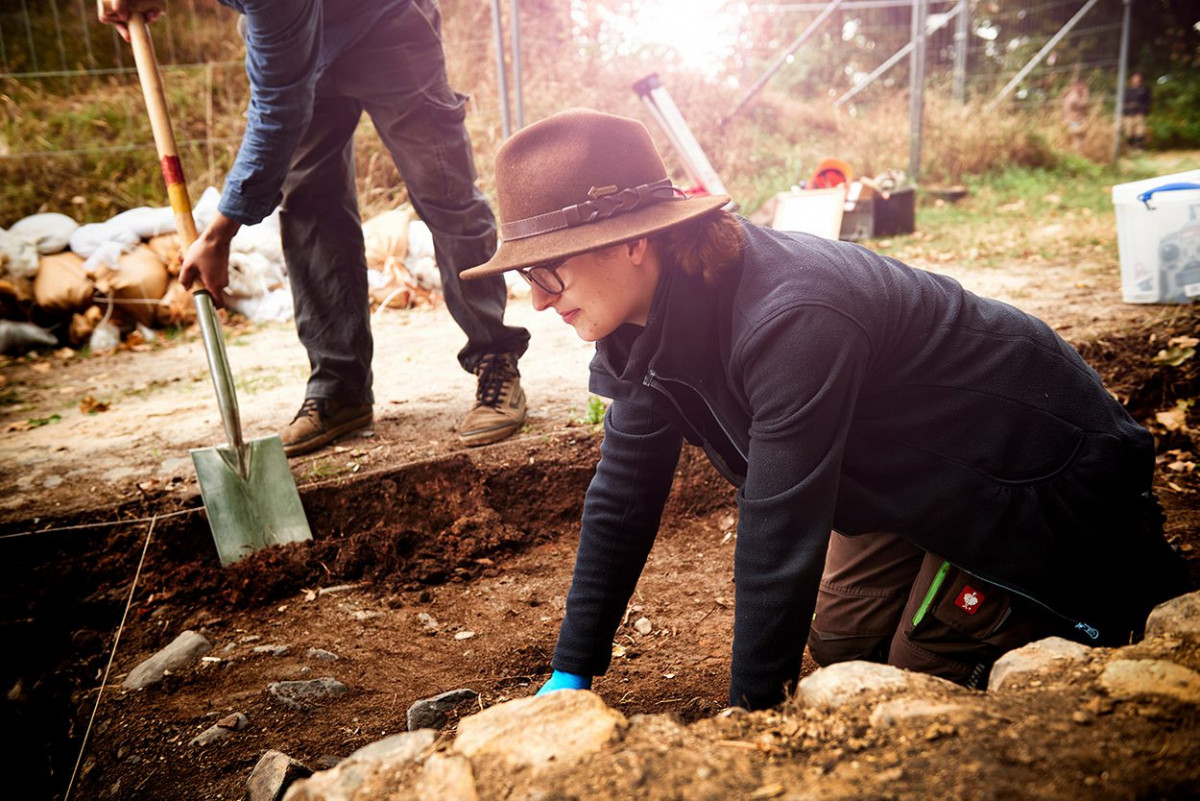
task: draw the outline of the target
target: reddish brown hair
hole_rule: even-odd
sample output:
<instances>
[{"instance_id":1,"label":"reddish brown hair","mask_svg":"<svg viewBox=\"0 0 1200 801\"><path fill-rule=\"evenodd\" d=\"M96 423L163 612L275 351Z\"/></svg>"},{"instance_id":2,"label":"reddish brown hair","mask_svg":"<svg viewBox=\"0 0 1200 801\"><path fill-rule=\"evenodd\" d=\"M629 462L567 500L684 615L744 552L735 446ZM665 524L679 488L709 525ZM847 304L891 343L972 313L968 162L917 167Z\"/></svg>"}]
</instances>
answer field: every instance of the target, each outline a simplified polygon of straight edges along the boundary
<instances>
[{"instance_id":1,"label":"reddish brown hair","mask_svg":"<svg viewBox=\"0 0 1200 801\"><path fill-rule=\"evenodd\" d=\"M716 283L717 277L725 270L740 263L742 246L742 227L735 215L721 208L708 214L680 223L669 228L649 235L649 240L665 265L673 265L689 276L700 276L709 285Z\"/></svg>"}]
</instances>

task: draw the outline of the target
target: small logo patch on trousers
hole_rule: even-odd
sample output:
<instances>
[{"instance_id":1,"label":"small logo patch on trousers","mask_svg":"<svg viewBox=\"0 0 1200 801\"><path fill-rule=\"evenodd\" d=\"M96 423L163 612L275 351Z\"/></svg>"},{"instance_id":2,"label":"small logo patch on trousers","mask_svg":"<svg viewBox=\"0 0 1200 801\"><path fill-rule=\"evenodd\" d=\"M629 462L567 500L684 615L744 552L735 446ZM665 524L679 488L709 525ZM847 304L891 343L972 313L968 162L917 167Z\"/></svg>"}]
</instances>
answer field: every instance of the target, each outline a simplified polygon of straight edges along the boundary
<instances>
[{"instance_id":1,"label":"small logo patch on trousers","mask_svg":"<svg viewBox=\"0 0 1200 801\"><path fill-rule=\"evenodd\" d=\"M977 612L986 596L970 586L966 585L956 601L956 605L967 613L972 615Z\"/></svg>"}]
</instances>

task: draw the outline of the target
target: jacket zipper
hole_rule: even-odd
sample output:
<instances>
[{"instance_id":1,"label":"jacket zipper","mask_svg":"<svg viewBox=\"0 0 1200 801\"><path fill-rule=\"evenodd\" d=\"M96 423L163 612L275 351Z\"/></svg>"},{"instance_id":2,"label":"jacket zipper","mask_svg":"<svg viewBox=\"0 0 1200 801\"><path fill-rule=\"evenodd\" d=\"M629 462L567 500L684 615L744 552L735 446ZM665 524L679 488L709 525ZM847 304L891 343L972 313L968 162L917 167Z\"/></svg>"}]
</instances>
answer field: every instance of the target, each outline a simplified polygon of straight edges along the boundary
<instances>
[{"instance_id":1,"label":"jacket zipper","mask_svg":"<svg viewBox=\"0 0 1200 801\"><path fill-rule=\"evenodd\" d=\"M1023 592L991 578L976 571L967 570L960 567L959 569L971 576L975 576L996 586L1014 595L1021 597L1038 606L1067 623L1093 641L1099 640L1101 636L1100 630L1083 621L1078 621L1059 612L1043 602ZM947 568L952 564L945 560L943 567Z\"/></svg>"},{"instance_id":2,"label":"jacket zipper","mask_svg":"<svg viewBox=\"0 0 1200 801\"><path fill-rule=\"evenodd\" d=\"M686 382L676 379L663 379L651 369L643 380L644 385L658 392L668 400L679 414L680 418L686 421L687 417L671 392L663 385L663 381L680 385L690 390L700 398L731 446L744 462L748 464L748 455L744 453L730 433L723 421L716 413L712 406L700 391ZM719 454L710 453L710 458L715 457L714 462L724 477L736 486L740 486L744 478L735 474Z\"/></svg>"}]
</instances>

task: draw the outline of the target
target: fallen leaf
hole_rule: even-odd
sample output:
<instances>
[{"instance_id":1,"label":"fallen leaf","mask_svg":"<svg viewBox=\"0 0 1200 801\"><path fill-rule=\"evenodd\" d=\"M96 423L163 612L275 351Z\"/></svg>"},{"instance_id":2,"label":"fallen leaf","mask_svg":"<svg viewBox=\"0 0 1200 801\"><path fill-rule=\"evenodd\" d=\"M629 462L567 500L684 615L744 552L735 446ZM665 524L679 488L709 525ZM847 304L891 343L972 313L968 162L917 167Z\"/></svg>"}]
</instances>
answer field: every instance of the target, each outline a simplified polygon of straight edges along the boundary
<instances>
[{"instance_id":1,"label":"fallen leaf","mask_svg":"<svg viewBox=\"0 0 1200 801\"><path fill-rule=\"evenodd\" d=\"M105 412L109 410L109 403L98 401L92 396L88 394L81 402L79 408L81 413L90 414Z\"/></svg>"},{"instance_id":2,"label":"fallen leaf","mask_svg":"<svg viewBox=\"0 0 1200 801\"><path fill-rule=\"evenodd\" d=\"M1151 359L1153 363L1175 367L1179 366L1195 355L1195 347L1186 347L1175 345L1167 349L1160 350L1156 356Z\"/></svg>"},{"instance_id":3,"label":"fallen leaf","mask_svg":"<svg viewBox=\"0 0 1200 801\"><path fill-rule=\"evenodd\" d=\"M1186 408L1177 407L1176 408L1164 411L1157 412L1155 416L1158 423L1162 425L1170 431L1185 431L1187 427L1186 424Z\"/></svg>"}]
</instances>

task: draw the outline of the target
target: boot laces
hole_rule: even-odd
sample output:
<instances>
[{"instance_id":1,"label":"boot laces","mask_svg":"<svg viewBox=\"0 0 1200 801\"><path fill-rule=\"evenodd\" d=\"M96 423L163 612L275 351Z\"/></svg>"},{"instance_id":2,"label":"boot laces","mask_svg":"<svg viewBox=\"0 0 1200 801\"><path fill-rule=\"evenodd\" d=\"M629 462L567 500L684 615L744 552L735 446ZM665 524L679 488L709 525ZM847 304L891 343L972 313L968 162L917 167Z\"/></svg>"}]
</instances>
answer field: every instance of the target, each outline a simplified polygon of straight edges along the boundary
<instances>
[{"instance_id":1,"label":"boot laces","mask_svg":"<svg viewBox=\"0 0 1200 801\"><path fill-rule=\"evenodd\" d=\"M519 376L514 359L508 354L490 354L483 356L475 369L478 376L478 384L476 397L479 404L491 407L496 407L500 404L501 398L507 389L511 380Z\"/></svg>"},{"instance_id":2,"label":"boot laces","mask_svg":"<svg viewBox=\"0 0 1200 801\"><path fill-rule=\"evenodd\" d=\"M325 401L321 398L307 398L303 401L302 405L294 417L293 422L302 418L315 418L319 421L325 413Z\"/></svg>"}]
</instances>

